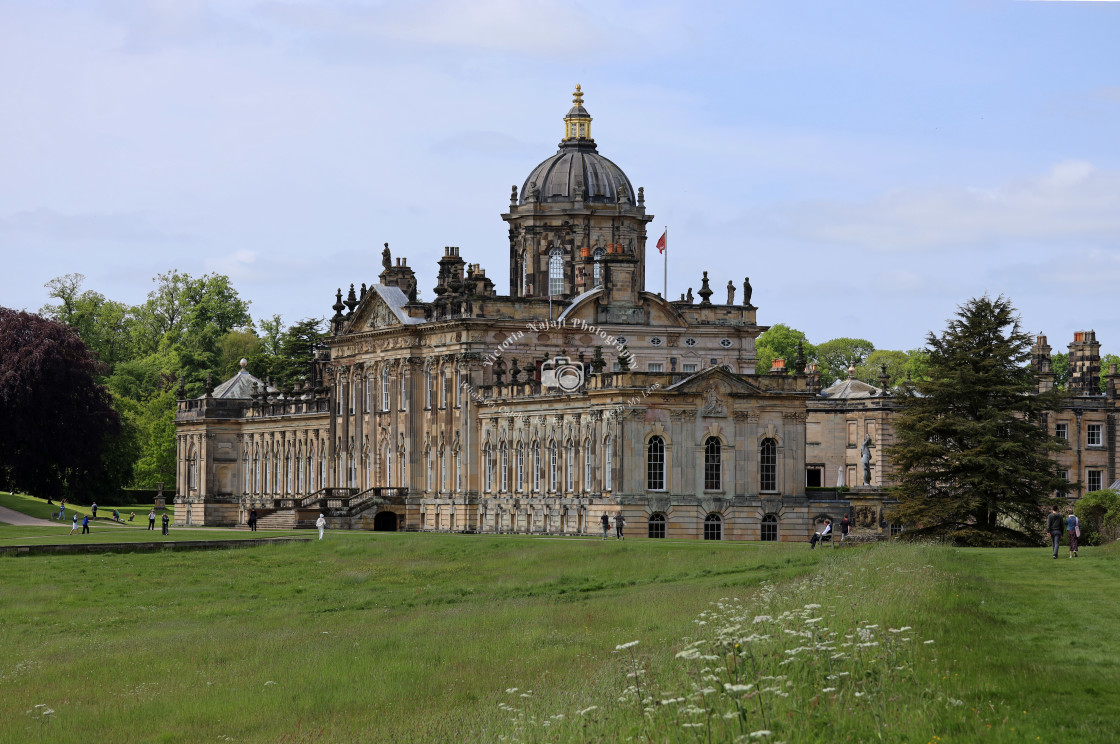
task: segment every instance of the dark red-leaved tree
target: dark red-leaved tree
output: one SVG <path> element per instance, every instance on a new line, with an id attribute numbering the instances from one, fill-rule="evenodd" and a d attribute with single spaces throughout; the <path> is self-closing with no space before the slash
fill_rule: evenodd
<path id="1" fill-rule="evenodd" d="M 104 444 L 120 432 L 119 418 L 112 406 L 109 390 L 95 382 L 97 363 L 86 346 L 71 328 L 36 315 L 0 307 L 0 484 L 7 490 L 20 490 L 43 497 L 68 496 L 82 501 L 88 494 L 91 482 L 101 471 Z"/>

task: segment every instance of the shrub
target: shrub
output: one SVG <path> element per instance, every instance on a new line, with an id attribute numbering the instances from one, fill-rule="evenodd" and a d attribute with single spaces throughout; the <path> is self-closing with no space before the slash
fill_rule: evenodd
<path id="1" fill-rule="evenodd" d="M 1081 524 L 1081 542 L 1090 545 L 1098 545 L 1114 541 L 1120 536 L 1120 493 L 1110 489 L 1105 489 L 1084 494 L 1077 502 L 1075 512 Z"/>

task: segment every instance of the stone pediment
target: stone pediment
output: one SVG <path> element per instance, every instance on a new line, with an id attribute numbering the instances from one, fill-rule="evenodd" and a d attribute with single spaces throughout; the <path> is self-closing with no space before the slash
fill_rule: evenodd
<path id="1" fill-rule="evenodd" d="M 375 330 L 415 324 L 423 321 L 421 319 L 411 318 L 403 310 L 404 305 L 408 302 L 407 297 L 399 288 L 376 284 L 371 286 L 365 297 L 356 310 L 347 327 L 348 332 L 353 333 L 369 330 Z"/>
<path id="2" fill-rule="evenodd" d="M 706 411 L 710 406 L 713 411 L 718 410 L 718 406 L 712 399 L 713 392 L 717 399 L 729 394 L 739 394 L 758 395 L 765 394 L 767 391 L 730 372 L 725 367 L 709 367 L 665 389 L 665 392 L 703 394 L 708 399 L 705 405 Z M 726 415 L 726 413 L 714 413 L 713 415 Z"/>

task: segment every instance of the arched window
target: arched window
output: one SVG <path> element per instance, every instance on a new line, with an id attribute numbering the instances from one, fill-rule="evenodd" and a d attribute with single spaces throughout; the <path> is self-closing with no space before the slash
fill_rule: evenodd
<path id="1" fill-rule="evenodd" d="M 371 404 L 372 392 L 374 385 L 371 376 L 367 375 L 363 380 L 365 388 L 364 393 L 364 412 L 367 413 L 371 411 Z"/>
<path id="2" fill-rule="evenodd" d="M 772 492 L 777 490 L 777 445 L 775 439 L 767 438 L 762 441 L 760 449 L 760 491 L 765 492 Z"/>
<path id="3" fill-rule="evenodd" d="M 568 492 L 574 491 L 574 470 L 576 458 L 574 443 L 569 442 L 566 449 L 565 462 L 565 490 Z"/>
<path id="4" fill-rule="evenodd" d="M 554 248 L 550 251 L 549 258 L 549 296 L 558 296 L 564 294 L 564 270 L 563 251 L 559 248 Z"/>
<path id="5" fill-rule="evenodd" d="M 583 489 L 586 493 L 591 490 L 592 465 L 592 456 L 591 439 L 586 439 L 584 445 L 584 459 Z"/>
<path id="6" fill-rule="evenodd" d="M 499 452 L 500 456 L 499 460 L 500 474 L 499 478 L 500 486 L 500 492 L 504 493 L 508 491 L 508 475 L 509 471 L 508 452 L 505 442 L 499 445 Z"/>
<path id="7" fill-rule="evenodd" d="M 457 492 L 462 490 L 462 475 L 460 451 L 456 449 L 454 456 L 455 478 L 455 489 Z"/>
<path id="8" fill-rule="evenodd" d="M 250 454 L 246 451 L 243 464 L 244 481 L 243 488 L 243 492 L 247 494 L 251 492 L 251 461 Z"/>
<path id="9" fill-rule="evenodd" d="M 441 488 L 444 492 L 448 490 L 449 474 L 447 464 L 447 452 L 446 448 L 441 448 L 440 453 L 439 467 L 440 469 L 440 480 Z"/>
<path id="10" fill-rule="evenodd" d="M 541 458 L 540 455 L 540 446 L 539 442 L 534 442 L 532 446 L 532 492 L 539 492 L 540 488 Z"/>
<path id="11" fill-rule="evenodd" d="M 398 407 L 401 411 L 406 410 L 407 406 L 406 383 L 406 375 L 403 367 L 402 366 L 399 376 L 399 396 Z"/>
<path id="12" fill-rule="evenodd" d="M 604 460 L 603 483 L 603 489 L 611 492 L 613 484 L 613 443 L 612 439 L 608 437 L 605 442 L 604 447 Z"/>
<path id="13" fill-rule="evenodd" d="M 524 467 L 524 448 L 522 443 L 518 443 L 516 453 L 516 481 L 515 490 L 520 493 L 523 489 L 525 480 Z"/>
<path id="14" fill-rule="evenodd" d="M 407 486 L 407 454 L 406 449 L 402 447 L 398 453 L 398 467 L 400 484 L 403 486 Z"/>
<path id="15" fill-rule="evenodd" d="M 492 492 L 493 474 L 493 462 L 492 451 L 490 445 L 486 445 L 484 449 L 484 491 L 488 493 Z"/>
<path id="16" fill-rule="evenodd" d="M 718 490 L 722 488 L 721 465 L 721 441 L 715 436 L 705 439 L 704 474 L 704 490 Z"/>
<path id="17" fill-rule="evenodd" d="M 527 278 L 527 259 L 526 252 L 523 250 L 520 256 L 521 272 L 521 281 L 520 288 L 522 296 L 526 295 L 528 293 Z"/>
<path id="18" fill-rule="evenodd" d="M 556 442 L 554 441 L 549 444 L 549 491 L 554 493 L 557 489 L 558 483 L 558 451 Z"/>
<path id="19" fill-rule="evenodd" d="M 382 368 L 381 377 L 381 410 L 385 412 L 389 411 L 390 405 L 390 372 L 388 366 Z"/>
<path id="20" fill-rule="evenodd" d="M 650 437 L 647 447 L 647 490 L 665 490 L 665 448 L 664 439 L 660 436 Z"/>
<path id="21" fill-rule="evenodd" d="M 602 282 L 601 265 L 601 260 L 605 254 L 605 250 L 602 248 L 597 248 L 593 251 L 592 256 L 594 261 L 593 266 L 593 280 L 595 286 L 600 286 Z"/>
<path id="22" fill-rule="evenodd" d="M 772 514 L 768 514 L 763 517 L 761 525 L 761 541 L 778 541 L 778 519 L 776 515 Z"/>
<path id="23" fill-rule="evenodd" d="M 704 529 L 703 540 L 722 540 L 722 521 L 720 515 L 715 513 L 710 513 L 705 517 L 704 524 Z"/>
<path id="24" fill-rule="evenodd" d="M 426 491 L 432 491 L 433 487 L 433 453 L 430 447 L 426 450 Z"/>
<path id="25" fill-rule="evenodd" d="M 387 443 L 384 448 L 383 457 L 383 469 L 384 476 L 383 485 L 387 487 L 391 485 L 392 473 L 392 449 Z"/>
<path id="26" fill-rule="evenodd" d="M 196 453 L 192 451 L 189 457 L 188 466 L 188 489 L 193 490 L 197 489 L 198 485 L 198 457 Z"/>
<path id="27" fill-rule="evenodd" d="M 664 514 L 660 513 L 654 513 L 649 517 L 648 526 L 648 538 L 666 538 L 666 519 Z"/>
<path id="28" fill-rule="evenodd" d="M 428 370 L 425 370 L 425 409 L 432 409 L 432 374 L 429 368 Z"/>

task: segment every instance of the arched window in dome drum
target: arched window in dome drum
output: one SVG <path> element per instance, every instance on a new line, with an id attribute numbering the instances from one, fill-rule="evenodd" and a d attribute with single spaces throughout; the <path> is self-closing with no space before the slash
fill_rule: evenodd
<path id="1" fill-rule="evenodd" d="M 549 295 L 552 296 L 562 295 L 564 290 L 563 261 L 563 251 L 559 248 L 554 248 L 550 251 L 549 266 Z"/>
<path id="2" fill-rule="evenodd" d="M 594 286 L 601 286 L 601 266 L 600 262 L 605 254 L 605 250 L 602 248 L 598 248 L 593 251 L 592 255 L 594 260 L 593 269 Z"/>
<path id="3" fill-rule="evenodd" d="M 520 256 L 521 272 L 521 285 L 520 290 L 522 295 L 526 295 L 528 293 L 527 280 L 527 256 L 525 251 L 522 251 Z"/>

